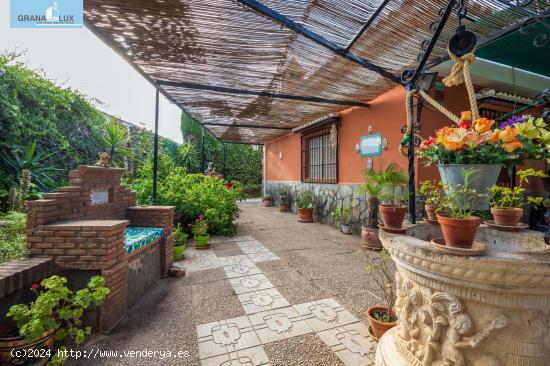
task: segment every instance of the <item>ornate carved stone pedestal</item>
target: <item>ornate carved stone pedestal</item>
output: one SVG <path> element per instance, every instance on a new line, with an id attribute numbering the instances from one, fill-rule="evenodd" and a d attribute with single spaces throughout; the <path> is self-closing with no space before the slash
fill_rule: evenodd
<path id="1" fill-rule="evenodd" d="M 392 234 L 380 230 L 380 237 L 384 246 L 392 256 L 397 268 L 396 279 L 398 300 L 395 308 L 399 318 L 399 325 L 383 336 L 378 344 L 376 364 L 380 366 L 468 366 L 550 366 L 550 247 L 544 243 L 543 234 L 531 231 L 515 233 L 504 233 L 482 226 L 476 239 L 485 243 L 489 249 L 487 254 L 479 257 L 465 257 L 443 254 L 433 248 L 429 240 L 442 236 L 438 226 L 420 224 L 410 227 L 407 233 L 412 236 Z"/>

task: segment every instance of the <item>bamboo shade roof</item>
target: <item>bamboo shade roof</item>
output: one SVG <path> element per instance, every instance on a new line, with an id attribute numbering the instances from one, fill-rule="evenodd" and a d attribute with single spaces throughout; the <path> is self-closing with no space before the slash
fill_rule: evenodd
<path id="1" fill-rule="evenodd" d="M 419 57 L 434 32 L 436 22 L 448 0 L 262 0 L 262 4 L 304 27 L 343 49 L 351 45 L 348 51 L 384 69 L 386 76 L 365 67 L 253 10 L 238 0 L 85 0 L 85 25 L 126 59 L 149 80 L 158 84 L 161 92 L 222 140 L 234 142 L 264 143 L 280 136 L 302 124 L 361 102 L 367 102 L 395 86 L 404 70 L 414 68 L 419 62 Z M 503 0 L 469 0 L 467 28 L 474 31 L 483 43 L 495 38 L 528 15 L 526 11 L 539 12 L 549 10 L 547 0 L 533 0 L 523 9 L 512 8 Z M 457 18 L 455 8 L 434 49 L 428 63 L 437 63 L 445 58 L 447 41 L 455 33 Z M 275 96 L 280 94 L 288 96 L 316 97 L 323 100 L 280 99 Z M 363 33 L 352 42 L 377 10 L 378 14 Z M 255 92 L 251 94 L 230 92 L 222 88 L 236 89 Z"/>

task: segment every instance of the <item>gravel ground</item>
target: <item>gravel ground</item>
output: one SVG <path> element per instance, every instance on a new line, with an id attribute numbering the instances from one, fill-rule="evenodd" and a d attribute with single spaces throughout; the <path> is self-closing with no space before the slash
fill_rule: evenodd
<path id="1" fill-rule="evenodd" d="M 276 261 L 257 263 L 257 266 L 288 302 L 293 305 L 332 297 L 359 320 L 366 320 L 366 307 L 380 302 L 376 289 L 366 267 L 365 255 L 378 255 L 374 253 L 365 254 L 361 247 L 361 240 L 357 235 L 348 236 L 342 235 L 333 227 L 315 223 L 297 223 L 294 213 L 280 213 L 277 208 L 265 208 L 258 202 L 243 202 L 238 223 L 238 236 L 250 235 L 281 259 Z M 184 278 L 158 280 L 132 308 L 110 335 L 93 335 L 81 349 L 119 350 L 169 350 L 174 353 L 180 350 L 189 352 L 189 357 L 176 359 L 142 358 L 111 358 L 70 360 L 69 365 L 199 365 L 196 325 L 246 315 L 244 310 L 225 275 L 223 269 L 217 268 L 187 274 Z M 343 365 L 333 352 L 313 333 L 263 345 L 272 365 L 290 366 L 295 365 Z M 218 237 L 212 245 L 217 256 L 239 255 L 243 254 L 236 244 Z"/>

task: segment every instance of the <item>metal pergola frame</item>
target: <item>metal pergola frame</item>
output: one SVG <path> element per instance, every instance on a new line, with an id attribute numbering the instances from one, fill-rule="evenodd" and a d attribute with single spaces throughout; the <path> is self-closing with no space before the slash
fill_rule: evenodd
<path id="1" fill-rule="evenodd" d="M 401 75 L 397 75 L 350 51 L 355 44 L 375 21 L 391 0 L 384 0 L 380 4 L 346 47 L 342 47 L 324 37 L 318 33 L 280 13 L 258 0 L 233 0 L 238 3 L 294 32 L 339 55 L 344 58 L 380 75 L 388 80 L 404 85 L 409 92 L 417 87 L 417 82 L 427 68 L 446 60 L 444 56 L 428 64 L 428 60 L 453 10 L 457 4 L 462 4 L 464 0 L 449 0 L 444 8 L 439 13 L 439 19 L 431 37 L 423 42 L 423 50 L 416 68 L 407 70 Z M 178 82 L 154 79 L 134 64 L 126 54 L 115 49 L 116 52 L 147 80 L 154 85 L 156 90 L 155 101 L 154 159 L 153 186 L 153 204 L 157 203 L 158 138 L 159 94 L 163 94 L 183 111 L 189 114 L 185 107 L 175 100 L 163 87 L 183 88 L 241 95 L 246 95 L 327 104 L 368 107 L 368 103 L 364 102 L 327 99 L 313 96 L 305 96 L 241 89 L 185 82 Z M 415 169 L 414 165 L 415 153 L 414 132 L 419 125 L 420 113 L 419 109 L 415 117 L 413 95 L 407 101 L 410 107 L 410 117 L 411 124 L 409 134 L 408 158 L 409 188 L 409 212 L 411 224 L 416 222 L 416 204 Z M 257 125 L 249 124 L 204 122 L 201 126 L 228 127 L 233 127 L 255 129 L 269 129 L 291 131 L 291 128 L 269 125 Z M 550 9 L 539 13 L 523 8 L 518 0 L 495 0 L 502 4 L 526 14 L 527 18 L 522 23 L 549 13 Z M 521 24 L 516 23 L 483 39 L 482 44 L 510 33 L 519 28 Z M 97 36 L 109 45 L 109 42 L 92 22 L 85 20 L 86 26 Z M 463 18 L 475 23 L 474 19 L 465 14 Z"/>

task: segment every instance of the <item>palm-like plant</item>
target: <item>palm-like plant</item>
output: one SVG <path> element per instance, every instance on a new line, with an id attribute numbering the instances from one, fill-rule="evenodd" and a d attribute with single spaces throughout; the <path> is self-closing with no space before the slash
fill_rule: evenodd
<path id="1" fill-rule="evenodd" d="M 22 175 L 23 171 L 27 170 L 31 172 L 31 182 L 36 184 L 41 191 L 48 191 L 56 186 L 55 180 L 58 174 L 63 169 L 53 168 L 46 163 L 47 159 L 56 153 L 50 153 L 36 152 L 36 142 L 34 142 L 21 154 L 15 150 L 11 154 L 5 151 L 1 155 L 1 161 L 4 171 L 11 172 L 14 176 L 14 181 L 19 181 Z"/>
<path id="2" fill-rule="evenodd" d="M 98 137 L 98 141 L 104 150 L 109 153 L 109 164 L 123 167 L 125 158 L 132 159 L 132 148 L 129 146 L 130 142 L 129 136 L 127 128 L 120 123 L 113 117 L 110 122 L 106 124 L 104 130 Z"/>
<path id="3" fill-rule="evenodd" d="M 194 144 L 190 143 L 185 143 L 178 147 L 177 154 L 177 158 L 176 163 L 186 168 L 190 171 L 195 171 L 198 167 L 199 163 L 197 154 L 197 150 Z"/>
<path id="4" fill-rule="evenodd" d="M 392 163 L 383 168 L 381 164 L 378 169 L 366 169 L 362 171 L 364 183 L 359 188 L 359 193 L 367 193 L 367 203 L 369 209 L 367 227 L 374 229 L 378 228 L 379 223 L 378 218 L 379 207 L 381 200 L 387 196 L 389 188 L 394 193 L 395 187 L 406 183 L 408 180 L 406 176 L 396 163 Z"/>

